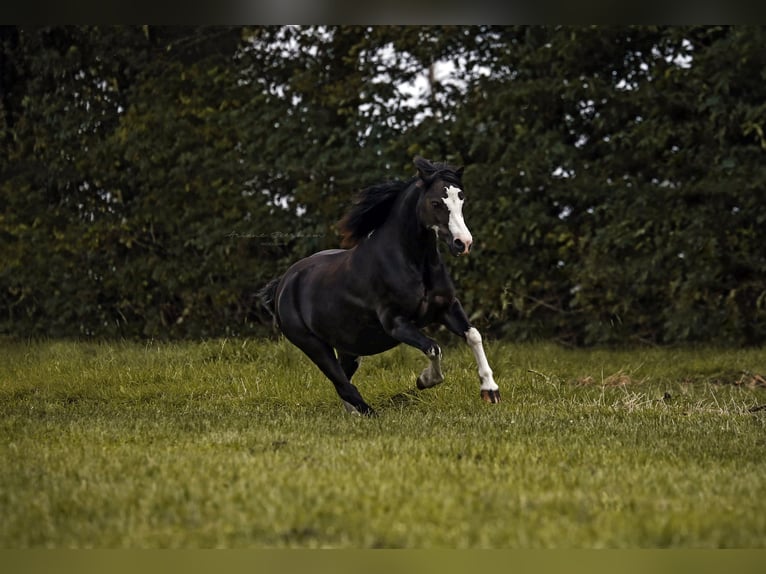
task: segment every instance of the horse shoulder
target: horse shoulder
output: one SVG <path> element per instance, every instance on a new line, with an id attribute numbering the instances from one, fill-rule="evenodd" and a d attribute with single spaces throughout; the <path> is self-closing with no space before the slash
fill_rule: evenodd
<path id="1" fill-rule="evenodd" d="M 429 265 L 425 274 L 425 280 L 427 291 L 437 297 L 447 299 L 450 305 L 456 294 L 456 292 L 451 277 L 447 268 L 443 261 L 439 260 Z"/>
<path id="2" fill-rule="evenodd" d="M 410 271 L 397 266 L 376 265 L 375 279 L 368 285 L 374 295 L 379 312 L 385 310 L 386 313 L 413 318 L 419 315 L 420 309 L 426 299 L 426 287 L 421 276 Z"/>

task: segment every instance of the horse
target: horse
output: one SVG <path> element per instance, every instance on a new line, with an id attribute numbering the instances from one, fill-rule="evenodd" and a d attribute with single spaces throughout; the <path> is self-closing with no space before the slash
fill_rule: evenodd
<path id="1" fill-rule="evenodd" d="M 442 352 L 436 341 L 421 332 L 424 327 L 439 324 L 464 339 L 470 347 L 478 367 L 481 399 L 488 403 L 500 403 L 500 394 L 483 347 L 481 334 L 468 320 L 439 251 L 439 242 L 445 243 L 452 256 L 468 256 L 473 240 L 462 214 L 465 197 L 462 181 L 463 167 L 456 168 L 416 156 L 413 161 L 418 174 L 407 181 L 396 180 L 360 190 L 350 209 L 338 224 L 341 235 L 341 248 L 321 251 L 296 262 L 281 276 L 268 283 L 258 294 L 284 336 L 310 359 L 333 384 L 346 409 L 353 414 L 376 415 L 351 382 L 362 357 L 381 353 L 404 343 L 422 351 L 430 362 L 417 378 L 416 385 L 421 391 L 444 382 L 441 366 Z"/>

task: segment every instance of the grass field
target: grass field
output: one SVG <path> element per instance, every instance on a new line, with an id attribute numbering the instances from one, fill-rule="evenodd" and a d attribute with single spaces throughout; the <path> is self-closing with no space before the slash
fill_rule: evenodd
<path id="1" fill-rule="evenodd" d="M 414 381 L 426 361 L 418 352 L 404 347 L 364 360 L 354 382 L 380 416 L 371 419 L 347 415 L 329 382 L 286 341 L 230 340 L 172 344 L 33 342 L 0 341 L 0 548 L 286 547 L 549 548 L 766 547 L 766 350 L 642 349 L 628 351 L 566 350 L 549 344 L 517 345 L 490 341 L 486 348 L 505 402 L 495 406 L 481 403 L 473 358 L 464 346 L 445 347 L 445 384 L 427 391 L 415 391 Z"/>

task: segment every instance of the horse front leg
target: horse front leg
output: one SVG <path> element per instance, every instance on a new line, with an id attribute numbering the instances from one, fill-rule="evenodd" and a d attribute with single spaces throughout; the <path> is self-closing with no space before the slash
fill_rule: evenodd
<path id="1" fill-rule="evenodd" d="M 480 395 L 483 400 L 489 403 L 499 403 L 501 399 L 498 385 L 494 381 L 493 372 L 488 362 L 484 349 L 481 335 L 475 327 L 471 326 L 460 302 L 456 298 L 443 317 L 442 322 L 449 330 L 463 338 L 471 349 L 477 365 L 480 382 Z"/>
<path id="2" fill-rule="evenodd" d="M 429 365 L 425 368 L 417 378 L 416 385 L 418 389 L 422 390 L 436 386 L 444 381 L 444 377 L 441 368 L 442 354 L 438 344 L 435 348 L 437 352 L 431 354 L 427 353 L 430 361 Z"/>
<path id="3" fill-rule="evenodd" d="M 500 402 L 500 393 L 498 385 L 494 382 L 493 372 L 488 363 L 482 342 L 482 337 L 478 330 L 471 326 L 464 334 L 465 338 L 473 353 L 477 364 L 480 381 L 480 395 L 483 400 L 490 403 L 496 403 Z"/>
<path id="4" fill-rule="evenodd" d="M 430 363 L 419 375 L 416 382 L 417 388 L 421 390 L 435 386 L 443 382 L 444 378 L 441 368 L 442 353 L 438 344 L 432 339 L 422 334 L 412 322 L 400 316 L 394 317 L 385 317 L 381 322 L 389 335 L 401 342 L 421 350 L 429 359 Z"/>

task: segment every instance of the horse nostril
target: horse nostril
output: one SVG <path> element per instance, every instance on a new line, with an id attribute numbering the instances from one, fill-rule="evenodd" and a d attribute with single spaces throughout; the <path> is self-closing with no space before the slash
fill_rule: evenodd
<path id="1" fill-rule="evenodd" d="M 454 239 L 453 243 L 456 248 L 460 253 L 464 252 L 465 248 L 465 245 L 462 240 L 458 239 Z"/>

